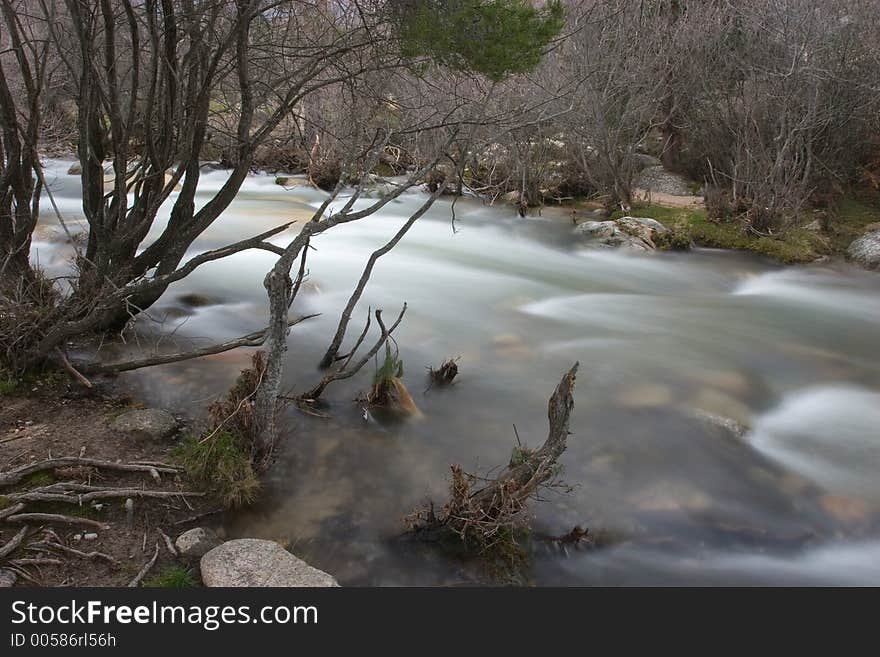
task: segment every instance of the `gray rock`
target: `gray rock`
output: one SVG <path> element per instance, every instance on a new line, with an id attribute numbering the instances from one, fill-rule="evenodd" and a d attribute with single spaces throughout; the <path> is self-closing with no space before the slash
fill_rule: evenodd
<path id="1" fill-rule="evenodd" d="M 640 175 L 636 185 L 639 188 L 659 193 L 667 194 L 675 196 L 690 196 L 694 194 L 693 190 L 689 181 L 682 176 L 665 170 L 663 166 L 656 165 L 646 167 Z"/>
<path id="2" fill-rule="evenodd" d="M 181 556 L 193 558 L 200 558 L 208 552 L 221 544 L 221 541 L 213 530 L 198 527 L 189 530 L 179 535 L 175 542 L 175 546 Z"/>
<path id="3" fill-rule="evenodd" d="M 867 269 L 872 270 L 880 270 L 880 230 L 875 230 L 864 235 L 852 242 L 847 250 L 847 255 L 849 259 Z"/>
<path id="4" fill-rule="evenodd" d="M 272 541 L 256 539 L 239 539 L 226 542 L 211 550 L 202 557 L 200 564 L 202 579 L 207 587 L 334 587 L 338 585 L 334 577 L 309 565 L 285 550 L 278 544 Z"/>
<path id="5" fill-rule="evenodd" d="M 16 583 L 17 579 L 17 575 L 13 571 L 6 569 L 0 569 L 0 588 L 11 588 Z"/>
<path id="6" fill-rule="evenodd" d="M 178 424 L 176 419 L 169 412 L 159 409 L 137 409 L 126 412 L 114 419 L 110 426 L 114 430 L 131 434 L 140 439 L 153 440 L 158 440 L 168 437 L 177 429 Z"/>
<path id="7" fill-rule="evenodd" d="M 575 232 L 592 241 L 598 246 L 617 248 L 622 248 L 635 251 L 651 251 L 655 249 L 654 238 L 658 234 L 667 232 L 666 228 L 658 222 L 652 219 L 626 216 L 616 220 L 583 222 L 575 228 Z"/>
<path id="8" fill-rule="evenodd" d="M 660 159 L 652 155 L 645 153 L 635 153 L 634 158 L 640 170 L 650 167 L 659 167 L 663 165 Z"/>

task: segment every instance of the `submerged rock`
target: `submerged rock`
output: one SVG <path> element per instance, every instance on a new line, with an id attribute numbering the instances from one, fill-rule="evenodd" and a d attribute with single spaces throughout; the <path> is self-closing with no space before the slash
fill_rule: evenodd
<path id="1" fill-rule="evenodd" d="M 190 293 L 188 294 L 181 295 L 176 299 L 188 307 L 195 308 L 217 305 L 221 302 L 209 296 L 196 293 Z"/>
<path id="2" fill-rule="evenodd" d="M 130 434 L 142 439 L 157 440 L 170 436 L 177 428 L 178 424 L 176 419 L 169 412 L 159 409 L 135 409 L 124 413 L 113 420 L 110 427 L 114 430 Z"/>
<path id="3" fill-rule="evenodd" d="M 655 220 L 648 218 L 642 218 L 626 216 L 616 220 L 598 221 L 588 221 L 580 224 L 575 228 L 575 232 L 603 247 L 621 248 L 642 252 L 656 250 L 655 238 L 660 235 L 669 232 L 664 226 Z"/>
<path id="4" fill-rule="evenodd" d="M 876 230 L 866 234 L 852 242 L 847 250 L 847 257 L 854 262 L 867 269 L 872 270 L 880 270 L 880 230 Z"/>
<path id="5" fill-rule="evenodd" d="M 221 540 L 213 530 L 197 527 L 185 532 L 178 536 L 175 542 L 175 546 L 182 557 L 199 558 L 203 556 L 208 552 L 221 544 Z"/>
<path id="6" fill-rule="evenodd" d="M 226 542 L 211 550 L 201 558 L 200 566 L 203 583 L 209 587 L 334 587 L 339 586 L 334 577 L 313 567 L 288 552 L 274 541 L 255 539 L 238 539 Z"/>

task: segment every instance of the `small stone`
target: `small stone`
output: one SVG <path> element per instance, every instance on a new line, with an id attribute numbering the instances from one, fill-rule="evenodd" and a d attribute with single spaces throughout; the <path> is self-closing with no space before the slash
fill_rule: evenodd
<path id="1" fill-rule="evenodd" d="M 80 162 L 76 162 L 71 165 L 67 171 L 68 175 L 82 175 L 82 168 Z"/>
<path id="2" fill-rule="evenodd" d="M 136 409 L 124 413 L 111 422 L 111 428 L 117 431 L 131 434 L 140 439 L 153 440 L 159 440 L 167 437 L 175 431 L 178 425 L 177 421 L 169 412 L 159 409 Z"/>
<path id="3" fill-rule="evenodd" d="M 82 540 L 82 534 L 80 533 L 73 535 L 73 539 L 74 541 L 78 541 Z"/>
<path id="4" fill-rule="evenodd" d="M 0 588 L 11 588 L 16 583 L 17 579 L 17 575 L 13 571 L 6 569 L 0 569 Z"/>
<path id="5" fill-rule="evenodd" d="M 202 579 L 207 587 L 334 587 L 338 585 L 334 577 L 313 567 L 283 549 L 279 544 L 269 540 L 253 539 L 238 539 L 223 543 L 203 556 L 200 563 Z"/>
<path id="6" fill-rule="evenodd" d="M 200 558 L 214 548 L 221 544 L 221 540 L 213 530 L 197 527 L 180 534 L 175 542 L 175 546 L 181 556 L 195 558 Z"/>
<path id="7" fill-rule="evenodd" d="M 82 536 L 86 540 L 95 540 L 99 537 L 97 533 L 87 533 Z"/>

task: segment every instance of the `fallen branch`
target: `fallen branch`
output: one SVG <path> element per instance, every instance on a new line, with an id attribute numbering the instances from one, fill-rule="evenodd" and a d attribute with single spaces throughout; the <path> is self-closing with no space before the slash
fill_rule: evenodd
<path id="1" fill-rule="evenodd" d="M 81 558 L 91 560 L 102 560 L 115 565 L 119 564 L 118 560 L 104 553 L 95 551 L 89 552 L 85 552 L 54 542 L 34 542 L 27 547 L 47 551 L 57 551 L 72 555 Z"/>
<path id="2" fill-rule="evenodd" d="M 71 376 L 75 380 L 88 389 L 94 388 L 91 382 L 71 364 L 64 352 L 57 346 L 54 351 L 62 366 Z"/>
<path id="3" fill-rule="evenodd" d="M 163 354 L 117 363 L 82 363 L 77 365 L 83 372 L 90 374 L 105 374 L 118 373 L 158 365 L 183 361 L 226 352 L 240 347 L 261 347 L 267 338 L 268 327 L 235 339 L 186 352 Z M 289 321 L 287 326 L 293 326 L 304 321 L 318 316 L 318 314 L 309 314 Z"/>
<path id="4" fill-rule="evenodd" d="M 173 526 L 178 526 L 183 525 L 211 516 L 221 513 L 224 509 L 216 509 L 209 511 L 185 518 L 172 523 Z"/>
<path id="5" fill-rule="evenodd" d="M 0 487 L 15 485 L 28 476 L 34 473 L 69 466 L 86 466 L 113 470 L 133 472 L 148 472 L 155 479 L 153 472 L 157 473 L 176 474 L 182 469 L 168 465 L 154 465 L 128 464 L 78 457 L 60 457 L 30 464 L 7 472 L 0 472 Z"/>
<path id="6" fill-rule="evenodd" d="M 24 526 L 19 531 L 12 539 L 0 548 L 0 559 L 4 558 L 16 550 L 21 545 L 29 530 L 29 526 Z"/>
<path id="7" fill-rule="evenodd" d="M 169 536 L 160 528 L 157 528 L 157 531 L 164 541 L 166 547 L 171 555 L 175 557 L 179 556 L 178 552 Z"/>
<path id="8" fill-rule="evenodd" d="M 19 503 L 6 508 L 0 510 L 0 521 L 9 516 L 17 513 L 25 508 L 25 504 Z"/>
<path id="9" fill-rule="evenodd" d="M 127 586 L 131 588 L 137 587 L 156 562 L 159 555 L 159 542 L 157 541 L 155 545 L 155 550 L 152 557 L 143 567 L 135 577 L 135 578 L 130 581 Z"/>
<path id="10" fill-rule="evenodd" d="M 22 558 L 24 559 L 11 560 L 9 563 L 14 566 L 23 567 L 29 566 L 52 565 L 63 565 L 62 561 L 58 559 L 46 558 Z"/>

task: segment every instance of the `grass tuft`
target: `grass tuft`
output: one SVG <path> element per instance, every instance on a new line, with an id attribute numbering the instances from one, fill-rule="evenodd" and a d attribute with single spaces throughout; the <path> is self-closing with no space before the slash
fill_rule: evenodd
<path id="1" fill-rule="evenodd" d="M 190 588 L 197 585 L 196 580 L 191 570 L 178 565 L 173 565 L 152 577 L 144 581 L 143 586 L 151 588 Z"/>
<path id="2" fill-rule="evenodd" d="M 184 467 L 192 480 L 218 496 L 225 507 L 230 508 L 241 507 L 252 503 L 257 499 L 261 486 L 260 481 L 253 467 L 249 450 L 245 448 L 241 439 L 230 431 L 219 431 L 208 440 L 203 442 L 196 436 L 189 436 L 172 451 L 173 458 Z"/>

